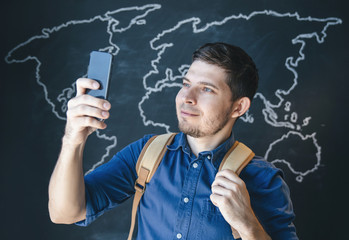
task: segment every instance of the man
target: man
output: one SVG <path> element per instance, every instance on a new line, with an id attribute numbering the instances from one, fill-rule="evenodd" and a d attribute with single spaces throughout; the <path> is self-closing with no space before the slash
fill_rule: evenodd
<path id="1" fill-rule="evenodd" d="M 240 177 L 230 170 L 218 171 L 219 163 L 235 141 L 232 131 L 235 121 L 248 110 L 258 85 L 258 73 L 252 59 L 240 48 L 223 43 L 205 44 L 194 53 L 192 65 L 183 79 L 183 86 L 176 96 L 176 108 L 180 132 L 169 146 L 163 159 L 142 197 L 138 211 L 138 239 L 233 239 L 231 227 L 237 230 L 242 239 L 297 239 L 293 223 L 294 215 L 288 189 L 281 176 L 281 172 L 269 163 L 259 157 L 255 157 L 242 172 Z M 145 137 L 126 147 L 118 153 L 107 163 L 98 168 L 84 178 L 82 168 L 82 158 L 85 140 L 96 129 L 105 129 L 107 124 L 94 118 L 108 119 L 109 115 L 110 103 L 104 100 L 85 95 L 86 89 L 98 89 L 98 83 L 89 79 L 77 79 L 77 96 L 70 100 L 68 105 L 66 131 L 62 141 L 62 149 L 49 185 L 49 208 L 52 221 L 56 223 L 87 225 L 106 211 L 123 202 L 134 194 L 134 184 L 137 177 L 135 166 L 141 150 L 151 135 Z"/>

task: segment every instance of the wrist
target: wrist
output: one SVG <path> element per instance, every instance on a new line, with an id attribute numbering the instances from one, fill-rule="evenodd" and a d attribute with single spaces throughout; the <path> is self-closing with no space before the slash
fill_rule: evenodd
<path id="1" fill-rule="evenodd" d="M 82 163 L 82 158 L 85 145 L 85 142 L 80 143 L 72 140 L 72 139 L 66 136 L 63 136 L 62 141 L 62 145 L 60 154 L 59 159 L 58 161 L 63 164 L 80 163 Z"/>
<path id="2" fill-rule="evenodd" d="M 241 224 L 235 225 L 236 229 L 240 236 L 242 240 L 271 240 L 271 239 L 262 226 L 257 218 L 253 212 L 249 215 L 246 215 L 243 219 L 245 220 L 239 223 Z"/>
<path id="3" fill-rule="evenodd" d="M 261 224 L 259 223 L 257 219 L 256 220 L 257 222 L 250 224 L 243 229 L 244 230 L 239 231 L 239 235 L 240 234 L 242 239 L 245 240 L 271 240 L 270 236 L 267 234 Z"/>
<path id="4" fill-rule="evenodd" d="M 86 140 L 82 141 L 78 141 L 78 140 L 66 135 L 62 137 L 62 149 L 66 150 L 70 152 L 74 152 L 79 154 L 79 153 L 81 154 L 84 148 Z"/>
<path id="5" fill-rule="evenodd" d="M 75 134 L 73 134 L 69 133 L 68 135 L 66 132 L 62 138 L 62 145 L 68 147 L 79 148 L 80 146 L 84 146 L 85 142 L 86 142 L 86 138 L 82 138 L 81 136 L 75 136 Z"/>

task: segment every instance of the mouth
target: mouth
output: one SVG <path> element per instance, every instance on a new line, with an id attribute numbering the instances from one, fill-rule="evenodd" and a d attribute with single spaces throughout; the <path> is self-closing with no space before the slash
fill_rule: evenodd
<path id="1" fill-rule="evenodd" d="M 193 112 L 185 111 L 181 110 L 181 115 L 185 117 L 195 117 L 200 115 L 198 114 Z"/>

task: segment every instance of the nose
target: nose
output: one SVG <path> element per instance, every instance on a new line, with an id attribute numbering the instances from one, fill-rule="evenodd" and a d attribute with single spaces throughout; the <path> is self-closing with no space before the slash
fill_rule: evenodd
<path id="1" fill-rule="evenodd" d="M 194 88 L 190 88 L 183 91 L 182 97 L 182 101 L 187 104 L 194 105 L 196 105 L 197 101 L 197 98 L 196 93 Z"/>

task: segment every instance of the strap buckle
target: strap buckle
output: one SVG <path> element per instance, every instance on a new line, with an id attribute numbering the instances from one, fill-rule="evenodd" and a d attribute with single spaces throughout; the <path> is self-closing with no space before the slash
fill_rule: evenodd
<path id="1" fill-rule="evenodd" d="M 143 194 L 145 191 L 146 186 L 144 186 L 139 183 L 137 182 L 139 181 L 136 181 L 134 186 L 135 190 Z"/>

